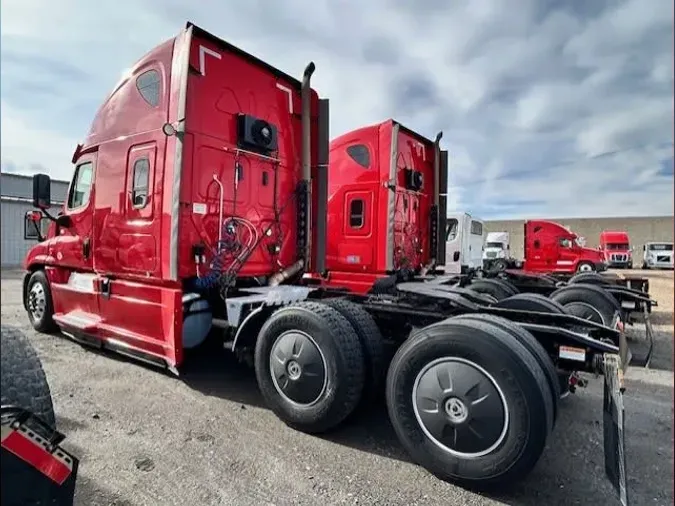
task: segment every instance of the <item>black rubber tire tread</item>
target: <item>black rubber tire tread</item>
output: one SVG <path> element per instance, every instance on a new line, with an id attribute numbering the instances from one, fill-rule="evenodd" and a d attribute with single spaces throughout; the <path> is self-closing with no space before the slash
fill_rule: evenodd
<path id="1" fill-rule="evenodd" d="M 382 393 L 387 367 L 383 337 L 373 317 L 362 307 L 355 303 L 346 299 L 334 298 L 320 301 L 335 309 L 350 322 L 356 333 L 362 346 L 365 365 L 365 375 L 366 379 L 363 392 L 363 400 L 370 400 Z"/>
<path id="2" fill-rule="evenodd" d="M 503 259 L 497 259 L 493 264 L 493 269 L 491 269 L 492 271 L 497 272 L 501 272 L 509 268 L 509 264 L 507 260 Z"/>
<path id="3" fill-rule="evenodd" d="M 524 477 L 535 465 L 545 448 L 549 427 L 546 415 L 546 398 L 550 397 L 549 387 L 544 373 L 533 355 L 509 333 L 488 322 L 450 318 L 419 330 L 409 337 L 399 349 L 393 359 L 387 375 L 386 399 L 390 419 L 400 441 L 413 460 L 440 479 L 483 490 L 511 485 Z M 500 386 L 509 406 L 510 423 L 505 440 L 494 452 L 479 458 L 466 458 L 454 456 L 438 447 L 423 432 L 415 417 L 412 402 L 412 389 L 416 376 L 425 365 L 438 358 L 447 356 L 465 358 L 481 366 L 491 374 Z"/>
<path id="4" fill-rule="evenodd" d="M 535 358 L 546 376 L 551 396 L 550 400 L 551 420 L 549 434 L 554 427 L 557 420 L 558 412 L 558 401 L 561 395 L 560 384 L 557 370 L 550 356 L 546 351 L 538 340 L 527 330 L 516 323 L 501 317 L 495 315 L 485 314 L 465 314 L 453 318 L 459 320 L 466 320 L 485 321 L 490 323 L 509 333 L 513 337 L 519 341 Z"/>
<path id="5" fill-rule="evenodd" d="M 254 360 L 257 382 L 262 394 L 271 410 L 290 427 L 306 433 L 322 433 L 334 428 L 344 421 L 354 410 L 360 401 L 363 389 L 365 376 L 365 367 L 363 353 L 360 341 L 350 322 L 335 309 L 319 302 L 302 302 L 280 308 L 269 317 L 260 330 L 256 344 Z M 323 398 L 311 406 L 296 406 L 284 400 L 277 391 L 272 380 L 269 368 L 269 356 L 272 345 L 280 333 L 292 329 L 303 330 L 312 337 L 321 350 L 326 361 L 328 386 L 323 393 Z"/>
<path id="6" fill-rule="evenodd" d="M 613 318 L 617 312 L 621 313 L 621 307 L 618 301 L 608 292 L 601 287 L 593 284 L 586 284 L 577 283 L 562 287 L 551 294 L 550 298 L 564 306 L 576 302 L 583 302 L 595 308 L 601 315 L 605 326 L 611 325 Z"/>
<path id="7" fill-rule="evenodd" d="M 573 284 L 578 284 L 580 283 L 587 284 L 608 285 L 613 283 L 608 278 L 596 272 L 583 272 L 574 275 L 569 279 L 568 283 Z"/>
<path id="8" fill-rule="evenodd" d="M 467 288 L 478 293 L 482 293 L 490 295 L 496 299 L 501 300 L 513 295 L 518 292 L 513 293 L 510 288 L 499 281 L 501 280 L 482 278 L 473 279 Z"/>
<path id="9" fill-rule="evenodd" d="M 567 312 L 563 305 L 552 299 L 541 294 L 533 293 L 520 293 L 502 300 L 493 305 L 494 307 L 541 312 L 560 314 L 566 314 Z"/>
<path id="10" fill-rule="evenodd" d="M 494 280 L 499 282 L 502 286 L 509 287 L 507 288 L 511 291 L 511 295 L 515 295 L 522 292 L 509 280 L 501 277 L 497 277 L 499 278 L 494 278 Z"/>
<path id="11" fill-rule="evenodd" d="M 28 313 L 29 319 L 34 329 L 39 332 L 49 334 L 56 332 L 59 329 L 53 319 L 54 312 L 52 299 L 50 285 L 45 272 L 42 270 L 36 270 L 29 279 L 26 292 L 26 297 L 27 297 L 35 283 L 42 283 L 45 294 L 45 304 L 46 302 L 45 312 L 41 320 L 34 320 L 30 311 Z"/>
<path id="12" fill-rule="evenodd" d="M 28 339 L 19 329 L 2 325 L 1 330 L 0 381 L 0 396 L 2 405 L 13 405 L 28 410 L 53 428 L 57 427 L 50 388 L 40 361 L 35 350 Z"/>

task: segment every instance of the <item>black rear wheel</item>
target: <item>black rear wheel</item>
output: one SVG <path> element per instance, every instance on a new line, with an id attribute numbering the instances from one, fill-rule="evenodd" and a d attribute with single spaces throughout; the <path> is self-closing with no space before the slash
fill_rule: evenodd
<path id="1" fill-rule="evenodd" d="M 524 477 L 536 463 L 543 451 L 549 431 L 546 398 L 551 396 L 545 374 L 532 354 L 509 333 L 488 322 L 451 318 L 417 331 L 400 347 L 393 359 L 388 372 L 386 393 L 387 405 L 392 424 L 402 444 L 415 461 L 441 479 L 477 488 L 486 488 L 510 484 Z"/>
<path id="2" fill-rule="evenodd" d="M 520 293 L 501 300 L 493 306 L 495 307 L 510 309 L 559 314 L 565 314 L 567 310 L 559 303 L 541 294 L 533 293 Z"/>
<path id="3" fill-rule="evenodd" d="M 471 281 L 467 288 L 475 292 L 491 295 L 493 297 L 497 300 L 501 300 L 516 294 L 518 292 L 513 290 L 510 286 L 497 279 L 476 278 Z"/>
<path id="4" fill-rule="evenodd" d="M 560 288 L 551 294 L 551 299 L 563 305 L 568 313 L 606 326 L 610 326 L 614 323 L 614 319 L 621 311 L 621 307 L 614 297 L 600 286 L 593 284 L 588 284 L 574 283 Z"/>
<path id="5" fill-rule="evenodd" d="M 361 344 L 354 329 L 347 319 L 336 310 L 327 305 L 315 302 L 304 302 L 281 308 L 273 313 L 261 328 L 256 345 L 254 361 L 256 376 L 260 390 L 268 405 L 277 416 L 287 424 L 297 430 L 310 433 L 324 432 L 337 426 L 351 414 L 361 398 L 364 382 L 364 359 Z"/>
<path id="6" fill-rule="evenodd" d="M 546 399 L 547 403 L 547 415 L 550 411 L 550 429 L 552 430 L 556 422 L 558 411 L 558 400 L 561 396 L 560 380 L 553 361 L 541 344 L 531 333 L 516 323 L 506 319 L 494 315 L 486 314 L 466 314 L 455 317 L 454 320 L 471 320 L 487 322 L 498 327 L 502 330 L 506 331 L 528 350 L 536 359 L 545 374 L 550 391 L 551 397 Z"/>
<path id="7" fill-rule="evenodd" d="M 383 337 L 373 317 L 359 305 L 346 299 L 337 299 L 322 299 L 323 303 L 328 305 L 336 310 L 347 319 L 355 331 L 361 344 L 364 357 L 366 381 L 364 387 L 364 400 L 371 400 L 381 393 L 386 375 L 386 358 Z"/>

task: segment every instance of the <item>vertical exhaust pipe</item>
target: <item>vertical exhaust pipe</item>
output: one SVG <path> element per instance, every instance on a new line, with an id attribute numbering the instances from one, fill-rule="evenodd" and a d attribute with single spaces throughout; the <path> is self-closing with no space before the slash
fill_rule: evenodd
<path id="1" fill-rule="evenodd" d="M 311 204 L 312 200 L 311 181 L 311 142 L 312 138 L 311 125 L 311 78 L 316 68 L 314 62 L 310 62 L 306 67 L 303 73 L 301 89 L 301 98 L 302 108 L 301 112 L 302 138 L 302 152 L 301 156 L 302 168 L 302 176 L 298 198 L 298 253 L 306 268 L 310 260 L 311 226 Z"/>
<path id="2" fill-rule="evenodd" d="M 301 92 L 302 110 L 302 170 L 303 180 L 307 182 L 311 180 L 311 88 L 310 84 L 311 78 L 316 68 L 314 62 L 310 62 L 305 69 L 303 75 Z"/>
<path id="3" fill-rule="evenodd" d="M 424 267 L 424 273 L 437 264 L 439 259 L 438 255 L 439 251 L 439 228 L 441 221 L 439 205 L 440 202 L 441 178 L 440 174 L 441 170 L 441 159 L 440 141 L 443 135 L 443 131 L 439 131 L 434 141 L 433 188 L 433 198 L 431 210 L 429 231 L 430 235 L 429 239 L 430 261 L 428 265 Z"/>
<path id="4" fill-rule="evenodd" d="M 434 143 L 434 188 L 433 205 L 438 207 L 439 205 L 440 185 L 441 187 L 440 174 L 440 140 L 442 139 L 443 133 L 442 131 L 439 131 L 436 136 Z"/>

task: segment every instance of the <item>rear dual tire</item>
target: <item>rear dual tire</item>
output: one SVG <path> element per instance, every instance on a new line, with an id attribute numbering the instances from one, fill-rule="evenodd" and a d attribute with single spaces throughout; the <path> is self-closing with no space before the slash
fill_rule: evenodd
<path id="1" fill-rule="evenodd" d="M 308 433 L 321 433 L 337 427 L 353 412 L 361 399 L 366 379 L 366 371 L 363 348 L 358 335 L 351 323 L 336 309 L 320 302 L 303 302 L 279 309 L 269 317 L 260 330 L 255 348 L 254 365 L 259 388 L 268 406 L 281 420 L 294 429 Z"/>
<path id="2" fill-rule="evenodd" d="M 448 319 L 416 331 L 398 350 L 392 361 L 387 375 L 386 398 L 390 419 L 403 446 L 414 460 L 439 478 L 473 488 L 490 488 L 511 483 L 525 476 L 534 466 L 543 452 L 551 427 L 552 407 L 554 403 L 550 382 L 534 354 L 514 336 L 508 325 L 498 321 L 457 317 Z"/>

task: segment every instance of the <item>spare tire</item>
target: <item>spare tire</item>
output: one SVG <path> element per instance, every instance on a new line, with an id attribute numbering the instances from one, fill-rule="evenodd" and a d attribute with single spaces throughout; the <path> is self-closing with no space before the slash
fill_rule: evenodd
<path id="1" fill-rule="evenodd" d="M 52 428 L 56 428 L 55 414 L 50 389 L 40 361 L 33 347 L 26 337 L 19 329 L 2 325 L 1 330 L 0 381 L 0 390 L 1 404 L 5 406 L 10 405 L 22 408 L 39 417 Z"/>

